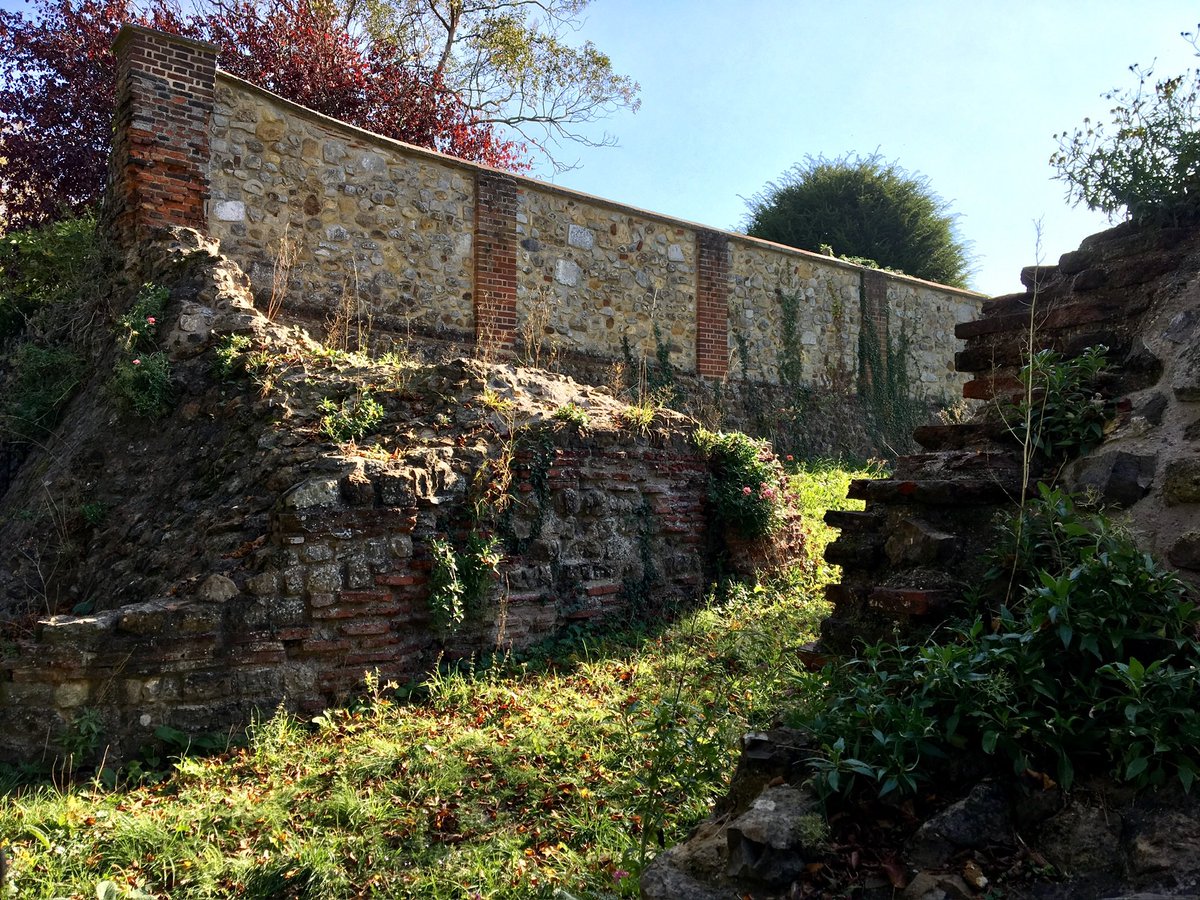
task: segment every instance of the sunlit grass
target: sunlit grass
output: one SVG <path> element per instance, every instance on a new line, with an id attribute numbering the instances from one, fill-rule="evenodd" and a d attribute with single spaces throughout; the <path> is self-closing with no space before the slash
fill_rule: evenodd
<path id="1" fill-rule="evenodd" d="M 659 631 L 580 632 L 536 652 L 434 674 L 401 702 L 391 686 L 376 684 L 356 709 L 329 712 L 310 723 L 277 714 L 251 729 L 248 746 L 215 757 L 182 759 L 160 785 L 111 789 L 95 784 L 24 789 L 0 804 L 0 843 L 10 847 L 12 896 L 96 898 L 99 890 L 115 897 L 328 897 L 501 898 L 636 897 L 639 871 L 660 847 L 677 843 L 708 812 L 733 769 L 739 736 L 749 729 L 766 727 L 804 684 L 792 651 L 812 638 L 826 609 L 811 567 L 761 585 L 727 585 L 701 606 Z M 830 465 L 803 470 L 792 478 L 818 533 L 821 504 L 842 504 L 851 474 Z"/>

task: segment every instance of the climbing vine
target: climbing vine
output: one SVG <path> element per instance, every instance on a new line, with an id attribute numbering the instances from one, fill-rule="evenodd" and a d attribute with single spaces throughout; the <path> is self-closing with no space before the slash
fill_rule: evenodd
<path id="1" fill-rule="evenodd" d="M 912 444 L 911 433 L 923 420 L 926 412 L 925 405 L 915 397 L 909 369 L 911 354 L 911 339 L 906 321 L 901 319 L 898 334 L 894 337 L 886 330 L 880 334 L 874 317 L 868 314 L 863 290 L 860 285 L 862 311 L 859 341 L 858 393 L 866 408 L 868 426 L 872 439 L 894 452 L 908 450 Z"/>

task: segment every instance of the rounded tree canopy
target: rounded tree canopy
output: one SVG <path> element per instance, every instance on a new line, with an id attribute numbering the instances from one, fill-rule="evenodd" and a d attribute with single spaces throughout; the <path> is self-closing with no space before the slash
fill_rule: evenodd
<path id="1" fill-rule="evenodd" d="M 748 201 L 747 232 L 751 236 L 815 252 L 829 252 L 850 260 L 892 269 L 927 280 L 965 288 L 971 262 L 967 243 L 958 238 L 954 224 L 957 216 L 948 212 L 949 204 L 932 191 L 926 178 L 906 172 L 895 163 L 883 161 L 879 154 L 852 158 L 849 154 L 836 160 L 809 156 Z"/>

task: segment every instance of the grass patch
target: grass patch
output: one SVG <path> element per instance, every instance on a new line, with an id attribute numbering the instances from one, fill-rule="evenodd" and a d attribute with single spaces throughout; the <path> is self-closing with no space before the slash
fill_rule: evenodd
<path id="1" fill-rule="evenodd" d="M 639 872 L 659 848 L 681 841 L 726 787 L 742 732 L 770 725 L 777 709 L 795 703 L 797 686 L 806 684 L 791 651 L 811 638 L 827 609 L 809 574 L 798 571 L 767 584 L 725 584 L 700 608 L 656 632 L 635 628 L 613 634 L 582 630 L 533 651 L 439 672 L 401 692 L 375 682 L 361 704 L 302 723 L 280 713 L 252 728 L 248 746 L 206 758 L 183 758 L 160 784 L 107 789 L 97 782 L 65 788 L 24 787 L 0 803 L 0 840 L 9 845 L 13 882 L 20 896 L 95 897 L 102 882 L 155 896 L 500 898 L 635 897 Z"/>

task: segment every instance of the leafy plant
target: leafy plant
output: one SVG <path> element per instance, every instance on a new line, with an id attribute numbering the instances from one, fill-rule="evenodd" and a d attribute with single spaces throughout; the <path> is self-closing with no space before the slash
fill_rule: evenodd
<path id="1" fill-rule="evenodd" d="M 17 348 L 11 357 L 13 370 L 6 399 L 0 409 L 3 415 L 1 433 L 21 441 L 35 441 L 44 438 L 57 422 L 62 411 L 70 397 L 78 386 L 83 372 L 82 362 L 72 351 L 61 347 L 46 348 L 26 343 Z"/>
<path id="2" fill-rule="evenodd" d="M 430 543 L 431 563 L 429 605 L 435 630 L 444 636 L 457 631 L 471 613 L 480 607 L 496 579 L 503 557 L 500 540 L 496 537 L 473 532 L 468 536 L 465 550 L 458 553 L 447 539 L 436 538 Z"/>
<path id="3" fill-rule="evenodd" d="M 488 385 L 484 389 L 481 395 L 481 402 L 486 409 L 504 415 L 510 413 L 515 405 L 513 400 L 503 397 L 498 391 Z"/>
<path id="4" fill-rule="evenodd" d="M 321 419 L 321 430 L 332 440 L 339 443 L 358 439 L 368 433 L 383 421 L 385 413 L 382 405 L 368 391 L 360 389 L 356 395 L 337 404 L 329 398 L 324 398 L 319 405 L 324 414 Z"/>
<path id="5" fill-rule="evenodd" d="M 10 232 L 0 237 L 0 342 L 19 333 L 24 329 L 27 320 L 41 310 L 65 304 L 95 288 L 98 277 L 104 267 L 104 247 L 97 233 L 95 220 L 91 215 L 66 219 L 44 227 Z"/>
<path id="6" fill-rule="evenodd" d="M 130 308 L 118 318 L 117 325 L 120 332 L 121 351 L 114 368 L 114 373 L 110 385 L 117 397 L 124 401 L 133 412 L 142 417 L 157 418 L 169 412 L 175 402 L 170 359 L 166 353 L 158 349 L 157 336 L 169 297 L 169 291 L 164 287 L 147 283 L 142 285 Z"/>
<path id="7" fill-rule="evenodd" d="M 739 432 L 713 432 L 698 428 L 695 438 L 700 449 L 708 457 L 710 476 L 708 496 L 717 525 L 726 528 L 745 538 L 757 538 L 767 535 L 777 527 L 780 521 L 785 484 L 781 467 L 766 444 Z"/>
<path id="8" fill-rule="evenodd" d="M 1138 81 L 1133 90 L 1111 90 L 1102 96 L 1113 104 L 1109 124 L 1084 120 L 1083 127 L 1055 135 L 1059 149 L 1049 158 L 1057 179 L 1066 183 L 1069 201 L 1106 213 L 1110 219 L 1123 210 L 1128 218 L 1141 222 L 1169 223 L 1194 212 L 1200 181 L 1200 73 L 1189 71 L 1175 77 L 1156 79 L 1153 70 L 1134 65 L 1129 68 Z M 1196 36 L 1184 35 L 1195 45 Z"/>
<path id="9" fill-rule="evenodd" d="M 170 294 L 168 288 L 150 283 L 144 283 L 130 308 L 118 318 L 117 323 L 123 334 L 123 346 L 126 352 L 131 353 L 156 349 L 158 345 L 156 338 Z"/>
<path id="10" fill-rule="evenodd" d="M 251 346 L 251 340 L 247 335 L 231 334 L 219 339 L 214 348 L 215 360 L 213 366 L 213 372 L 215 376 L 223 380 L 228 380 L 240 371 L 247 368 L 246 355 Z"/>
<path id="11" fill-rule="evenodd" d="M 1020 377 L 1027 399 L 1010 406 L 1010 419 L 1015 418 L 1021 431 L 1028 422 L 1030 447 L 1046 461 L 1059 463 L 1082 455 L 1103 441 L 1105 425 L 1113 414 L 1113 405 L 1096 392 L 1098 380 L 1107 365 L 1105 345 L 1098 345 L 1086 349 L 1076 356 L 1067 359 L 1056 351 L 1045 349 L 1035 352 L 1021 371 Z"/>
<path id="12" fill-rule="evenodd" d="M 572 401 L 560 406 L 553 412 L 552 417 L 555 421 L 571 427 L 580 432 L 588 430 L 591 424 L 590 416 L 586 410 Z"/>
<path id="13" fill-rule="evenodd" d="M 988 626 L 982 617 L 954 624 L 942 642 L 916 646 L 878 645 L 851 661 L 827 668 L 829 695 L 797 717 L 811 728 L 825 752 L 814 781 L 825 793 L 849 793 L 868 785 L 880 794 L 915 792 L 918 785 L 947 771 L 946 760 L 955 753 L 1004 759 L 1015 770 L 1050 771 L 1068 789 L 1080 770 L 1104 772 L 1140 787 L 1176 777 L 1189 789 L 1200 766 L 1200 716 L 1185 698 L 1200 687 L 1200 645 L 1195 641 L 1200 614 L 1177 578 L 1160 567 L 1102 515 L 1080 516 L 1074 503 L 1061 492 L 1042 486 L 1038 497 L 1029 502 L 1027 514 L 1040 523 L 1029 538 L 1040 550 L 1029 557 L 1032 569 L 1016 606 L 1002 606 Z"/>
<path id="14" fill-rule="evenodd" d="M 473 531 L 467 538 L 465 551 L 457 555 L 458 572 L 462 588 L 462 598 L 468 612 L 482 604 L 499 575 L 499 567 L 504 557 L 500 539 L 493 535 L 484 535 Z"/>
<path id="15" fill-rule="evenodd" d="M 99 748 L 103 735 L 103 724 L 98 708 L 87 707 L 78 711 L 72 719 L 59 741 L 63 749 L 75 762 L 90 756 Z"/>
<path id="16" fill-rule="evenodd" d="M 88 525 L 95 526 L 101 525 L 109 512 L 107 504 L 102 501 L 92 501 L 81 505 L 80 512 L 84 520 Z"/>
<path id="17" fill-rule="evenodd" d="M 434 538 L 430 543 L 431 566 L 429 578 L 429 605 L 433 627 L 439 633 L 445 635 L 454 632 L 465 620 L 464 587 L 459 575 L 457 555 L 449 541 L 441 538 Z"/>
<path id="18" fill-rule="evenodd" d="M 621 422 L 627 427 L 643 435 L 648 434 L 653 424 L 654 419 L 657 413 L 657 407 L 647 400 L 640 403 L 632 404 L 623 408 L 619 413 Z"/>
<path id="19" fill-rule="evenodd" d="M 111 384 L 114 391 L 139 417 L 158 418 L 167 414 L 174 405 L 174 389 L 171 379 L 171 367 L 169 357 L 160 350 L 150 353 L 121 359 L 117 362 Z"/>
<path id="20" fill-rule="evenodd" d="M 868 426 L 874 438 L 897 456 L 913 445 L 912 433 L 927 412 L 924 404 L 913 395 L 913 379 L 910 374 L 911 340 L 906 323 L 902 322 L 895 337 L 886 330 L 881 334 L 873 317 L 864 314 L 859 335 L 859 359 L 858 390 L 869 415 Z"/>

